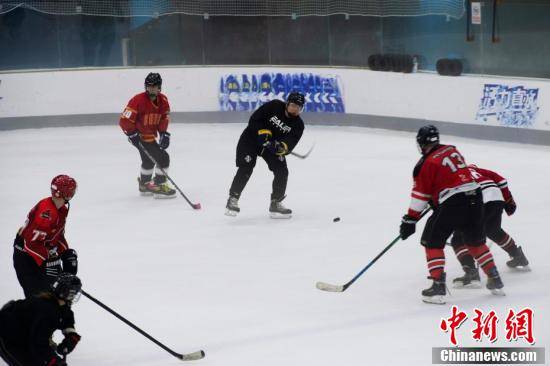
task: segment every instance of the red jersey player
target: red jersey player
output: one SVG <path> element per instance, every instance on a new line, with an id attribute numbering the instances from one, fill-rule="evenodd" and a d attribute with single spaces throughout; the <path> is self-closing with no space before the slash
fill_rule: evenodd
<path id="1" fill-rule="evenodd" d="M 14 242 L 14 265 L 19 282 L 22 287 L 27 298 L 35 294 L 45 291 L 51 291 L 50 286 L 62 271 L 77 275 L 77 256 L 76 251 L 70 249 L 64 235 L 65 224 L 69 209 L 69 202 L 76 192 L 77 184 L 74 179 L 66 175 L 58 175 L 51 181 L 51 197 L 44 198 L 32 208 L 23 227 L 19 229 Z"/>
<path id="2" fill-rule="evenodd" d="M 487 169 L 483 169 L 473 165 L 469 165 L 468 167 L 474 178 L 480 185 L 482 190 L 484 206 L 484 225 L 488 238 L 495 242 L 498 246 L 507 252 L 511 258 L 506 264 L 511 268 L 522 270 L 529 270 L 528 261 L 523 252 L 522 248 L 517 246 L 513 238 L 502 229 L 502 215 L 504 210 L 509 216 L 513 215 L 516 209 L 516 205 L 508 186 L 507 180 L 496 172 Z M 465 244 L 463 236 L 460 232 L 454 232 L 451 244 L 465 272 L 464 276 L 453 279 L 453 286 L 456 288 L 480 288 L 480 277 L 473 258 Z"/>
<path id="3" fill-rule="evenodd" d="M 422 157 L 414 168 L 413 175 L 414 181 L 408 213 L 403 217 L 400 229 L 401 238 L 405 240 L 415 232 L 415 226 L 423 211 L 431 200 L 435 210 L 426 223 L 420 242 L 425 248 L 429 273 L 433 283 L 431 287 L 422 291 L 423 301 L 430 303 L 445 303 L 446 287 L 445 261 L 444 248 L 447 240 L 455 230 L 463 233 L 466 245 L 488 277 L 487 288 L 495 294 L 502 294 L 503 284 L 497 270 L 491 253 L 485 242 L 483 226 L 483 202 L 480 188 L 466 165 L 463 157 L 454 146 L 439 144 L 439 132 L 435 126 L 429 125 L 419 129 L 416 139 Z"/>
<path id="4" fill-rule="evenodd" d="M 141 157 L 141 172 L 138 182 L 139 191 L 143 195 L 152 195 L 156 198 L 174 198 L 176 192 L 167 182 L 167 178 L 160 168 L 167 172 L 170 164 L 170 158 L 166 150 L 170 143 L 170 134 L 167 130 L 169 123 L 169 115 L 170 109 L 167 97 L 161 93 L 162 80 L 159 73 L 149 73 L 145 80 L 145 92 L 136 95 L 129 101 L 120 118 L 119 124 L 131 143 L 138 149 Z M 143 148 L 153 157 L 154 162 L 144 153 Z M 159 134 L 159 143 L 155 140 Z M 155 170 L 155 163 L 158 165 Z M 153 171 L 155 175 L 153 180 Z"/>

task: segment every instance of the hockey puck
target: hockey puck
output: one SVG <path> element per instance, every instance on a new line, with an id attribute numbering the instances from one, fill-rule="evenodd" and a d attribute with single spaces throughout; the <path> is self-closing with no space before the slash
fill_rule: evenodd
<path id="1" fill-rule="evenodd" d="M 335 217 L 333 220 L 333 222 L 339 222 L 340 221 L 340 217 Z"/>

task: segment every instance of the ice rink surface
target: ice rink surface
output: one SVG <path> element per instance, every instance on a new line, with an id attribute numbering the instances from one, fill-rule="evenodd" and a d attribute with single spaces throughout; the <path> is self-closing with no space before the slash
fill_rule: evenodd
<path id="1" fill-rule="evenodd" d="M 537 346 L 550 349 L 550 246 L 548 235 L 550 200 L 550 148 L 536 146 L 456 138 L 442 134 L 442 143 L 456 144 L 468 161 L 506 176 L 519 208 L 513 218 L 504 217 L 504 228 L 522 245 L 534 271 L 514 274 L 504 266 L 508 256 L 494 244 L 492 250 L 505 284 L 506 297 L 495 297 L 486 290 L 452 290 L 446 306 L 423 304 L 419 292 L 428 286 L 424 249 L 418 244 L 423 222 L 406 242 L 399 242 L 344 294 L 324 293 L 315 288 L 316 280 L 344 284 L 396 236 L 400 219 L 408 207 L 413 168 L 419 157 L 412 133 L 345 127 L 308 126 L 296 152 L 305 152 L 316 141 L 315 149 L 306 161 L 288 157 L 290 176 L 285 204 L 295 212 L 292 220 L 273 220 L 267 217 L 272 176 L 261 159 L 240 201 L 241 214 L 235 218 L 223 216 L 229 186 L 235 172 L 234 157 L 236 144 L 244 124 L 172 124 L 171 175 L 190 198 L 202 204 L 202 211 L 193 211 L 183 199 L 156 200 L 138 195 L 136 178 L 139 170 L 138 154 L 115 125 L 110 126 L 7 131 L 0 133 L 0 164 L 3 175 L 0 217 L 0 303 L 23 296 L 12 266 L 12 239 L 33 205 L 48 194 L 51 177 L 64 172 L 76 178 L 79 189 L 71 204 L 66 233 L 69 242 L 80 254 L 79 273 L 86 290 L 177 351 L 190 352 L 203 348 L 208 355 L 196 365 L 317 365 L 431 365 L 431 348 L 449 346 L 449 335 L 438 329 L 441 318 L 450 316 L 453 303 L 471 317 L 457 332 L 460 346 L 525 346 L 523 339 L 511 344 L 505 340 L 504 320 L 510 307 L 517 311 L 530 306 L 535 312 L 534 332 Z M 82 341 L 69 359 L 70 365 L 175 365 L 181 363 L 84 297 L 74 307 Z M 494 344 L 471 340 L 473 308 L 497 311 L 499 338 Z M 462 274 L 451 248 L 446 249 L 448 279 Z"/>

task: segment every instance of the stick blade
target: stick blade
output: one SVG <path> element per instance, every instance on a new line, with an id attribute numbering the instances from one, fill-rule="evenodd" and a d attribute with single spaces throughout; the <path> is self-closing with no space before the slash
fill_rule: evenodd
<path id="1" fill-rule="evenodd" d="M 331 292 L 343 292 L 345 289 L 343 285 L 336 285 L 330 284 L 323 282 L 317 282 L 316 285 L 317 289 L 324 291 Z"/>
<path id="2" fill-rule="evenodd" d="M 192 204 L 193 209 L 198 210 L 200 210 L 202 207 L 200 203 L 194 203 L 196 204 Z"/>
<path id="3" fill-rule="evenodd" d="M 179 358 L 183 361 L 192 361 L 199 360 L 205 357 L 205 352 L 202 350 L 198 350 L 200 351 L 192 352 L 194 353 L 182 354 Z"/>

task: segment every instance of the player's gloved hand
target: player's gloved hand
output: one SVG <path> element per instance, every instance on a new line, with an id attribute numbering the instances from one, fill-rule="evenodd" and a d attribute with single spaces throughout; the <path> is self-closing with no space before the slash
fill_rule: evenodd
<path id="1" fill-rule="evenodd" d="M 76 251 L 73 249 L 68 249 L 61 254 L 61 258 L 62 262 L 63 272 L 67 272 L 72 274 L 75 275 L 77 274 L 78 264 L 78 259 Z"/>
<path id="2" fill-rule="evenodd" d="M 129 142 L 133 144 L 134 146 L 139 148 L 140 139 L 140 135 L 138 131 L 136 131 L 132 133 L 127 134 Z"/>
<path id="3" fill-rule="evenodd" d="M 415 233 L 415 229 L 418 219 L 414 218 L 413 217 L 408 215 L 404 215 L 401 222 L 400 229 L 400 235 L 403 241 L 404 240 L 405 240 L 413 234 Z"/>
<path id="4" fill-rule="evenodd" d="M 266 129 L 263 129 L 258 131 L 258 144 L 261 145 L 270 140 L 272 136 L 272 132 L 270 130 Z"/>
<path id="5" fill-rule="evenodd" d="M 281 156 L 286 154 L 288 153 L 288 149 L 286 144 L 275 140 L 268 140 L 270 141 L 266 141 L 263 145 L 264 148 L 273 154 Z"/>
<path id="6" fill-rule="evenodd" d="M 169 132 L 160 132 L 159 145 L 159 146 L 162 150 L 166 150 L 169 146 L 170 142 L 170 136 L 171 136 Z"/>
<path id="7" fill-rule="evenodd" d="M 81 338 L 81 336 L 77 333 L 73 331 L 68 333 L 67 334 L 66 332 L 65 337 L 61 343 L 57 346 L 57 352 L 62 355 L 65 355 L 71 353 L 79 342 Z"/>
<path id="8" fill-rule="evenodd" d="M 517 206 L 512 196 L 511 198 L 507 201 L 506 202 L 504 208 L 508 216 L 510 216 L 514 214 L 517 208 Z"/>
<path id="9" fill-rule="evenodd" d="M 66 361 L 57 356 L 54 356 L 44 365 L 49 366 L 67 366 L 67 365 Z"/>

